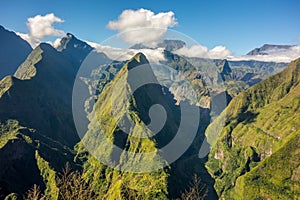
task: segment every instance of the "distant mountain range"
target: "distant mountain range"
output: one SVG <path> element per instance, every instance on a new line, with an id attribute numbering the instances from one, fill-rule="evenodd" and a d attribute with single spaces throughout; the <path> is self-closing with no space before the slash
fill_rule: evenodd
<path id="1" fill-rule="evenodd" d="M 269 55 L 270 52 L 272 52 L 286 50 L 290 49 L 290 48 L 295 46 L 293 45 L 276 45 L 268 44 L 264 44 L 262 47 L 258 48 L 256 48 L 252 50 L 248 53 L 246 54 L 249 55 Z"/>
<path id="2" fill-rule="evenodd" d="M 186 43 L 180 40 L 165 40 L 161 42 L 157 44 L 158 45 L 154 48 L 163 48 L 168 51 L 174 51 L 183 47 L 186 46 Z M 143 44 L 136 44 L 132 46 L 128 49 L 153 49 L 153 47 L 149 47 Z"/>

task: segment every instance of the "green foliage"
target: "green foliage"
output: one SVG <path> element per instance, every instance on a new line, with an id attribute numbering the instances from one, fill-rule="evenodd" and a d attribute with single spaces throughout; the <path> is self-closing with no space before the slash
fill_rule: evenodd
<path id="1" fill-rule="evenodd" d="M 209 156 L 206 166 L 211 175 L 215 178 L 215 187 L 220 197 L 232 199 L 244 199 L 267 198 L 269 195 L 275 199 L 291 199 L 300 192 L 296 182 L 292 180 L 291 172 L 295 170 L 300 164 L 298 157 L 299 147 L 293 143 L 300 134 L 300 112 L 299 108 L 300 88 L 300 59 L 291 63 L 289 67 L 279 74 L 269 78 L 243 92 L 233 99 L 229 105 L 222 113 L 208 128 L 206 132 L 208 139 L 212 146 L 212 150 Z M 292 156 L 294 151 L 296 156 Z"/>
<path id="2" fill-rule="evenodd" d="M 123 115 L 127 116 L 133 120 L 135 124 L 128 135 L 124 140 L 123 144 L 127 151 L 139 153 L 144 152 L 157 152 L 156 141 L 150 138 L 140 138 L 139 136 L 148 132 L 150 133 L 146 126 L 140 118 L 141 112 L 145 112 L 143 107 L 137 107 L 143 103 L 147 103 L 155 95 L 155 90 L 151 90 L 152 93 L 135 94 L 133 99 L 127 99 L 130 93 L 130 86 L 127 80 L 128 70 L 141 62 L 143 64 L 148 62 L 142 54 L 138 54 L 127 62 L 110 83 L 106 85 L 101 94 L 99 95 L 93 111 L 89 116 L 91 121 L 88 131 L 84 138 L 83 143 L 90 147 L 95 148 L 95 152 L 99 152 L 107 162 L 111 162 L 111 154 L 113 153 L 111 147 L 111 141 L 119 142 L 117 138 L 120 133 L 117 125 L 121 122 Z M 146 199 L 166 199 L 168 194 L 167 187 L 167 181 L 168 175 L 165 170 L 160 170 L 153 172 L 140 174 L 136 173 L 122 172 L 108 168 L 90 155 L 88 155 L 84 165 L 83 176 L 91 185 L 97 195 L 102 196 L 106 199 L 125 199 L 129 198 Z M 120 158 L 120 164 L 128 163 L 122 167 L 128 168 L 139 167 L 139 163 L 136 163 L 134 157 L 125 157 L 121 153 Z M 82 145 L 78 145 L 78 153 L 83 155 L 85 150 Z M 149 167 L 151 168 L 157 161 L 152 159 L 147 161 Z M 101 134 L 96 134 L 100 131 L 103 131 L 109 140 L 105 140 Z M 140 97 L 139 102 L 135 100 Z"/>
<path id="3" fill-rule="evenodd" d="M 41 175 L 45 181 L 46 183 L 45 198 L 48 199 L 58 199 L 59 188 L 57 186 L 56 179 L 55 181 L 56 173 L 51 167 L 50 167 L 48 162 L 43 159 L 39 154 L 37 150 L 36 152 L 36 156 L 38 168 L 40 169 Z"/>
<path id="4" fill-rule="evenodd" d="M 263 198 L 265 199 L 269 197 L 272 199 L 295 199 L 300 196 L 300 177 L 299 172 L 300 142 L 300 137 L 299 133 L 294 133 L 290 139 L 283 147 L 260 163 L 251 171 L 238 179 L 236 183 L 235 194 L 245 199 Z"/>
<path id="5" fill-rule="evenodd" d="M 4 200 L 19 200 L 20 198 L 18 194 L 14 193 L 7 195 Z"/>

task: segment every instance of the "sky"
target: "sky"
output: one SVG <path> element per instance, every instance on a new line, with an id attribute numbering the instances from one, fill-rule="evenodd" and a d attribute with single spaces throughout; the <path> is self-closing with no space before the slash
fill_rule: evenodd
<path id="1" fill-rule="evenodd" d="M 118 26 L 109 25 L 110 21 L 118 22 L 120 16 L 124 10 L 131 10 L 136 11 L 142 8 L 149 11 L 153 12 L 154 14 L 171 12 L 172 16 L 165 20 L 171 19 L 166 26 L 167 27 L 185 34 L 194 39 L 201 45 L 211 49 L 217 46 L 224 46 L 228 49 L 235 55 L 243 55 L 251 50 L 264 44 L 300 44 L 300 1 L 294 0 L 204 0 L 193 1 L 189 0 L 92 0 L 85 1 L 81 0 L 76 1 L 62 0 L 45 0 L 41 1 L 31 0 L 16 0 L 12 1 L 0 1 L 0 24 L 6 28 L 20 33 L 27 34 L 30 28 L 26 25 L 28 18 L 32 18 L 38 15 L 44 16 L 51 13 L 55 16 L 50 17 L 56 30 L 45 30 L 58 37 L 67 32 L 74 34 L 78 38 L 99 43 L 123 30 L 120 20 Z M 42 37 L 36 32 L 35 36 L 40 40 L 45 41 L 54 37 Z"/>

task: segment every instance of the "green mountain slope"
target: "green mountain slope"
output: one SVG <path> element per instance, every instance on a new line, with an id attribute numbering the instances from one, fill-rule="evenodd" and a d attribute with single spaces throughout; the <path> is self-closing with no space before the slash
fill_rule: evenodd
<path id="1" fill-rule="evenodd" d="M 113 80 L 105 86 L 102 92 L 98 97 L 92 113 L 89 115 L 90 122 L 88 131 L 84 137 L 82 142 L 78 144 L 77 148 L 78 152 L 78 159 L 85 160 L 84 169 L 84 176 L 90 181 L 97 193 L 107 199 L 127 199 L 129 195 L 133 195 L 137 198 L 146 199 L 164 199 L 178 197 L 182 191 L 188 187 L 189 180 L 187 177 L 191 178 L 197 165 L 197 146 L 202 140 L 198 140 L 175 164 L 169 165 L 168 160 L 160 149 L 170 142 L 176 134 L 178 130 L 180 119 L 180 111 L 168 89 L 156 84 L 150 84 L 143 86 L 135 91 L 131 97 L 131 91 L 134 87 L 129 71 L 143 65 L 146 71 L 140 73 L 140 77 L 156 80 L 152 70 L 146 58 L 143 54 L 139 53 L 129 60 L 115 76 Z M 154 130 L 146 126 L 151 122 L 148 114 L 150 106 L 159 104 L 163 106 L 166 111 L 167 117 L 165 124 L 159 133 L 151 137 Z M 121 126 L 127 123 L 125 116 L 133 120 L 133 124 L 126 134 Z M 203 129 L 210 119 L 206 119 L 207 122 L 201 121 L 200 128 L 203 134 Z M 199 124 L 193 124 L 194 119 L 190 119 L 190 127 L 196 126 Z M 119 151 L 111 145 L 114 144 L 123 150 Z M 156 167 L 167 165 L 165 168 L 157 170 Z M 138 171 L 144 169 L 138 173 L 134 173 L 131 171 Z M 146 134 L 148 137 L 144 138 L 140 137 Z M 149 156 L 139 155 L 149 153 Z M 129 101 L 125 100 L 129 97 Z M 198 139 L 202 137 L 198 135 Z"/>
<path id="2" fill-rule="evenodd" d="M 238 199 L 242 198 L 246 199 L 265 198 L 269 196 L 273 199 L 290 199 L 295 196 L 299 196 L 299 179 L 298 168 L 300 161 L 297 157 L 299 154 L 299 147 L 296 141 L 298 140 L 300 132 L 300 59 L 293 62 L 282 72 L 267 79 L 243 92 L 233 99 L 229 105 L 222 113 L 208 128 L 206 132 L 208 140 L 212 147 L 208 162 L 206 165 L 209 171 L 216 181 L 215 187 L 220 197 L 224 197 L 230 199 Z"/>
<path id="3" fill-rule="evenodd" d="M 69 34 L 64 42 L 64 49 L 58 51 L 48 44 L 42 44 L 32 51 L 24 63 L 19 67 L 14 76 L 8 76 L 0 81 L 0 123 L 2 128 L 0 132 L 1 141 L 0 152 L 1 150 L 0 183 L 4 195 L 14 192 L 21 194 L 31 188 L 34 183 L 40 185 L 42 189 L 46 189 L 46 193 L 51 194 L 51 189 L 55 190 L 54 178 L 54 174 L 62 169 L 67 162 L 76 167 L 73 161 L 74 155 L 73 147 L 79 140 L 74 124 L 72 116 L 72 90 L 75 77 L 83 59 L 93 49 L 85 43 L 77 39 Z"/>
<path id="4" fill-rule="evenodd" d="M 136 92 L 131 100 L 125 104 L 126 99 L 130 94 L 131 86 L 127 79 L 129 70 L 140 65 L 148 65 L 148 72 L 151 73 L 151 67 L 143 54 L 138 54 L 126 63 L 122 69 L 118 72 L 113 80 L 107 85 L 99 96 L 96 104 L 90 118 L 91 122 L 89 126 L 89 130 L 85 136 L 83 144 L 91 146 L 97 145 L 94 154 L 98 151 L 103 155 L 103 159 L 107 159 L 107 162 L 117 162 L 117 165 L 129 165 L 123 166 L 123 169 L 135 167 L 141 167 L 134 157 L 125 158 L 122 152 L 120 155 L 114 155 L 114 149 L 110 143 L 114 143 L 128 151 L 137 153 L 140 152 L 156 152 L 158 139 L 144 138 L 137 138 L 144 133 L 152 134 L 150 129 L 146 128 L 145 122 L 149 106 L 157 102 L 163 103 L 169 113 L 174 111 L 169 107 L 176 104 L 163 94 L 161 88 L 154 85 L 148 85 L 144 88 Z M 108 199 L 125 198 L 126 194 L 126 190 L 137 193 L 137 195 L 146 199 L 156 198 L 163 199 L 167 198 L 167 179 L 168 175 L 165 170 L 161 170 L 148 173 L 138 174 L 127 172 L 122 172 L 111 169 L 101 164 L 90 155 L 84 167 L 85 174 L 89 180 L 93 180 L 94 187 L 102 187 L 98 191 L 103 192 L 104 197 Z M 118 128 L 118 124 L 122 119 L 123 115 L 127 115 L 134 120 L 135 125 L 131 129 L 128 135 Z M 164 138 L 167 138 L 166 134 L 172 133 L 172 129 L 176 129 L 177 125 L 169 118 L 169 124 L 164 134 Z M 110 140 L 106 140 L 100 135 L 96 135 L 100 127 Z M 151 170 L 151 163 L 155 164 L 155 153 L 153 158 L 147 161 Z M 132 160 L 132 162 L 126 162 L 126 160 Z M 92 177 L 97 173 L 98 177 Z M 115 117 L 113 112 L 118 113 Z M 111 105 L 115 106 L 113 111 Z M 144 116 L 144 120 L 140 118 Z"/>
<path id="5" fill-rule="evenodd" d="M 44 136 L 35 130 L 30 128 L 25 127 L 19 124 L 19 122 L 15 120 L 9 120 L 4 123 L 0 123 L 0 161 L 1 159 L 0 168 L 0 194 L 5 196 L 6 195 L 13 192 L 21 194 L 25 194 L 32 185 L 35 184 L 39 185 L 48 195 L 52 195 L 53 191 L 56 187 L 54 180 L 56 172 L 61 170 L 66 162 L 74 163 L 72 162 L 74 155 L 74 151 L 58 142 Z"/>

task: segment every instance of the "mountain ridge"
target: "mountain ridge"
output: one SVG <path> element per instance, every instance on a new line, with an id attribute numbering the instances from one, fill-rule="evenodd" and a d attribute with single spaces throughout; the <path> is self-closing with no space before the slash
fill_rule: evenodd
<path id="1" fill-rule="evenodd" d="M 294 45 L 280 45 L 268 44 L 264 44 L 264 45 L 258 48 L 256 48 L 247 53 L 246 55 L 269 55 L 268 51 L 281 50 L 286 50 L 291 49 L 289 48 L 296 46 Z"/>
<path id="2" fill-rule="evenodd" d="M 0 25 L 0 45 L 1 43 L 0 50 L 0 79 L 8 75 L 13 75 L 15 71 L 19 66 L 26 58 L 30 53 L 32 50 L 32 48 L 27 41 L 24 40 L 14 32 L 6 30 L 3 26 Z"/>
<path id="3" fill-rule="evenodd" d="M 255 198 L 290 199 L 295 195 L 299 194 L 299 190 L 293 190 L 293 184 L 297 188 L 300 183 L 296 181 L 283 184 L 277 184 L 285 178 L 292 179 L 281 173 L 279 169 L 283 165 L 280 160 L 275 162 L 279 166 L 275 166 L 267 160 L 275 160 L 281 157 L 275 153 L 281 149 L 289 149 L 297 155 L 297 146 L 289 146 L 291 139 L 299 136 L 299 124 L 300 72 L 300 58 L 290 64 L 287 68 L 280 73 L 269 78 L 253 86 L 240 94 L 231 101 L 226 109 L 221 114 L 208 128 L 206 132 L 209 142 L 212 146 L 212 150 L 209 156 L 209 160 L 206 165 L 209 171 L 216 181 L 215 187 L 220 197 L 237 199 L 242 198 L 251 199 Z M 258 166 L 265 166 L 266 170 L 271 166 L 278 168 L 277 175 L 274 180 L 265 176 L 269 171 L 264 172 L 263 168 L 257 171 Z M 267 186 L 259 185 L 253 185 L 258 178 L 264 180 Z M 295 165 L 290 162 L 298 162 L 292 159 L 286 167 L 294 170 Z M 285 154 L 281 158 L 288 157 L 288 151 L 282 150 Z M 272 188 L 271 183 L 276 183 L 277 189 Z M 251 189 L 246 185 L 250 184 L 254 187 Z M 216 125 L 224 124 L 223 128 Z M 282 187 L 286 187 L 285 191 Z"/>

